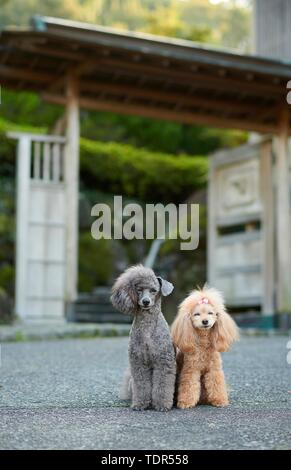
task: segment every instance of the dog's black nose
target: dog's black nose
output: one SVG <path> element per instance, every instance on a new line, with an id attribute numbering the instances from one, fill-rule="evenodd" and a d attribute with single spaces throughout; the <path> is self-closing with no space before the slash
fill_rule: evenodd
<path id="1" fill-rule="evenodd" d="M 202 320 L 202 324 L 204 325 L 208 325 L 208 320 Z"/>
<path id="2" fill-rule="evenodd" d="M 144 298 L 142 302 L 144 306 L 148 306 L 150 304 L 150 300 L 146 299 L 145 300 Z"/>

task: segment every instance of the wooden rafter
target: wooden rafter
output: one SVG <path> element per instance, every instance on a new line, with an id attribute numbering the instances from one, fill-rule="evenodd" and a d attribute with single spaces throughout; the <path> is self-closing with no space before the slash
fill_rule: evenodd
<path id="1" fill-rule="evenodd" d="M 39 71 L 28 70 L 24 68 L 8 66 L 6 65 L 0 65 L 0 77 L 5 77 L 13 79 L 24 80 L 35 82 L 43 82 L 47 83 L 51 82 L 56 79 L 55 75 L 46 73 Z"/>
<path id="2" fill-rule="evenodd" d="M 181 110 L 177 110 L 161 108 L 156 108 L 138 104 L 134 104 L 130 102 L 111 101 L 102 99 L 94 100 L 88 98 L 80 97 L 79 102 L 80 107 L 85 109 L 101 111 L 106 111 L 116 113 L 161 119 L 172 121 L 181 122 L 188 124 L 198 124 L 221 128 L 229 128 L 247 130 L 251 130 L 262 133 L 270 133 L 274 132 L 275 126 L 253 121 L 248 119 L 244 122 L 240 119 L 236 119 L 225 117 L 215 116 L 198 112 L 197 113 Z M 60 95 L 55 95 L 43 92 L 42 96 L 45 101 L 55 104 L 64 105 L 66 101 L 64 97 Z"/>
<path id="3" fill-rule="evenodd" d="M 135 72 L 137 74 L 141 74 L 145 76 L 151 76 L 166 80 L 170 79 L 179 83 L 189 84 L 193 83 L 201 85 L 203 87 L 213 87 L 216 89 L 226 90 L 228 87 L 239 92 L 240 91 L 251 94 L 267 96 L 275 96 L 282 95 L 285 91 L 280 87 L 267 83 L 260 83 L 234 78 L 228 78 L 220 77 L 219 75 L 215 76 L 215 70 L 209 73 L 193 72 L 189 71 L 189 72 L 174 70 L 169 71 L 169 70 L 160 69 L 151 65 L 138 64 L 134 63 L 129 63 L 124 61 L 112 59 L 100 58 L 96 63 L 96 67 L 100 65 L 106 67 L 125 73 Z"/>
<path id="4" fill-rule="evenodd" d="M 255 100 L 253 103 L 237 102 L 233 100 L 223 99 L 219 99 L 214 96 L 213 98 L 210 97 L 206 98 L 194 93 L 189 94 L 176 93 L 171 90 L 167 92 L 163 90 L 155 90 L 116 83 L 85 81 L 84 79 L 80 86 L 81 91 L 84 95 L 89 92 L 97 93 L 102 93 L 102 92 L 128 96 L 129 98 L 133 97 L 150 99 L 171 104 L 179 103 L 180 105 L 184 105 L 196 107 L 200 107 L 217 110 L 223 109 L 232 112 L 243 112 L 247 113 L 254 112 L 264 112 L 268 115 L 270 112 L 270 106 L 266 104 L 257 105 Z"/>

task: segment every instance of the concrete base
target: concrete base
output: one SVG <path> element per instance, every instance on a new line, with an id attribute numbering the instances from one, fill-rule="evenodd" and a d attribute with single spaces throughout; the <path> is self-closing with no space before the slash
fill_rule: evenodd
<path id="1" fill-rule="evenodd" d="M 291 313 L 287 312 L 281 312 L 283 313 L 278 313 L 274 315 L 274 326 L 280 330 L 286 331 L 291 329 Z"/>

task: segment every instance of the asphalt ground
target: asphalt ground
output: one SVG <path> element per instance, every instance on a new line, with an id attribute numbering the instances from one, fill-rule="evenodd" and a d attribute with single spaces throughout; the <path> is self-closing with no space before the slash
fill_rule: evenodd
<path id="1" fill-rule="evenodd" d="M 243 337 L 230 352 L 223 354 L 224 369 L 232 403 L 225 409 L 202 405 L 190 410 L 174 409 L 167 413 L 151 411 L 138 412 L 131 410 L 128 404 L 119 400 L 118 391 L 127 362 L 127 338 L 70 339 L 66 340 L 5 343 L 1 345 L 0 392 L 0 449 L 9 449 L 159 449 L 291 449 L 291 366 L 287 362 L 287 338 L 283 336 L 268 337 Z"/>

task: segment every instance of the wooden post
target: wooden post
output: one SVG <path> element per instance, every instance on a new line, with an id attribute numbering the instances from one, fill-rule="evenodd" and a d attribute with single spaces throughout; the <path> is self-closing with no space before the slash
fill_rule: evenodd
<path id="1" fill-rule="evenodd" d="M 263 285 L 262 300 L 262 311 L 263 315 L 274 315 L 274 295 L 275 291 L 274 284 L 274 271 L 275 269 L 274 262 L 274 191 L 272 165 L 272 144 L 271 140 L 262 142 L 260 150 L 260 180 L 262 200 L 262 236 L 263 240 L 262 269 L 262 281 Z"/>
<path id="2" fill-rule="evenodd" d="M 78 261 L 78 210 L 79 188 L 79 139 L 80 135 L 79 122 L 79 101 L 78 78 L 72 73 L 67 77 L 66 88 L 66 135 L 65 158 L 66 205 L 66 281 L 66 301 L 68 306 L 77 299 Z"/>
<path id="3" fill-rule="evenodd" d="M 213 161 L 214 157 L 207 158 L 209 162 L 208 181 L 208 190 L 207 201 L 208 205 L 207 238 L 207 280 L 210 286 L 214 285 L 215 279 L 215 268 L 216 270 L 215 261 L 215 249 L 217 236 L 216 234 L 215 213 L 216 215 L 215 207 L 216 203 L 215 184 L 215 174 L 214 163 Z"/>
<path id="4" fill-rule="evenodd" d="M 288 138 L 289 116 L 287 105 L 281 111 L 278 123 L 278 133 L 275 142 L 277 178 L 276 187 L 276 226 L 277 284 L 277 300 L 276 305 L 278 313 L 291 313 L 291 271 L 290 238 L 290 212 L 289 189 L 289 175 L 288 152 Z"/>
<path id="5" fill-rule="evenodd" d="M 29 195 L 30 165 L 31 139 L 27 136 L 24 135 L 19 138 L 17 150 L 17 198 L 16 251 L 16 279 L 15 294 L 16 304 L 15 309 L 18 316 L 23 320 L 27 315 L 26 301 L 27 291 L 27 250 L 28 246 L 27 235 L 29 212 L 29 205 L 28 201 Z"/>

